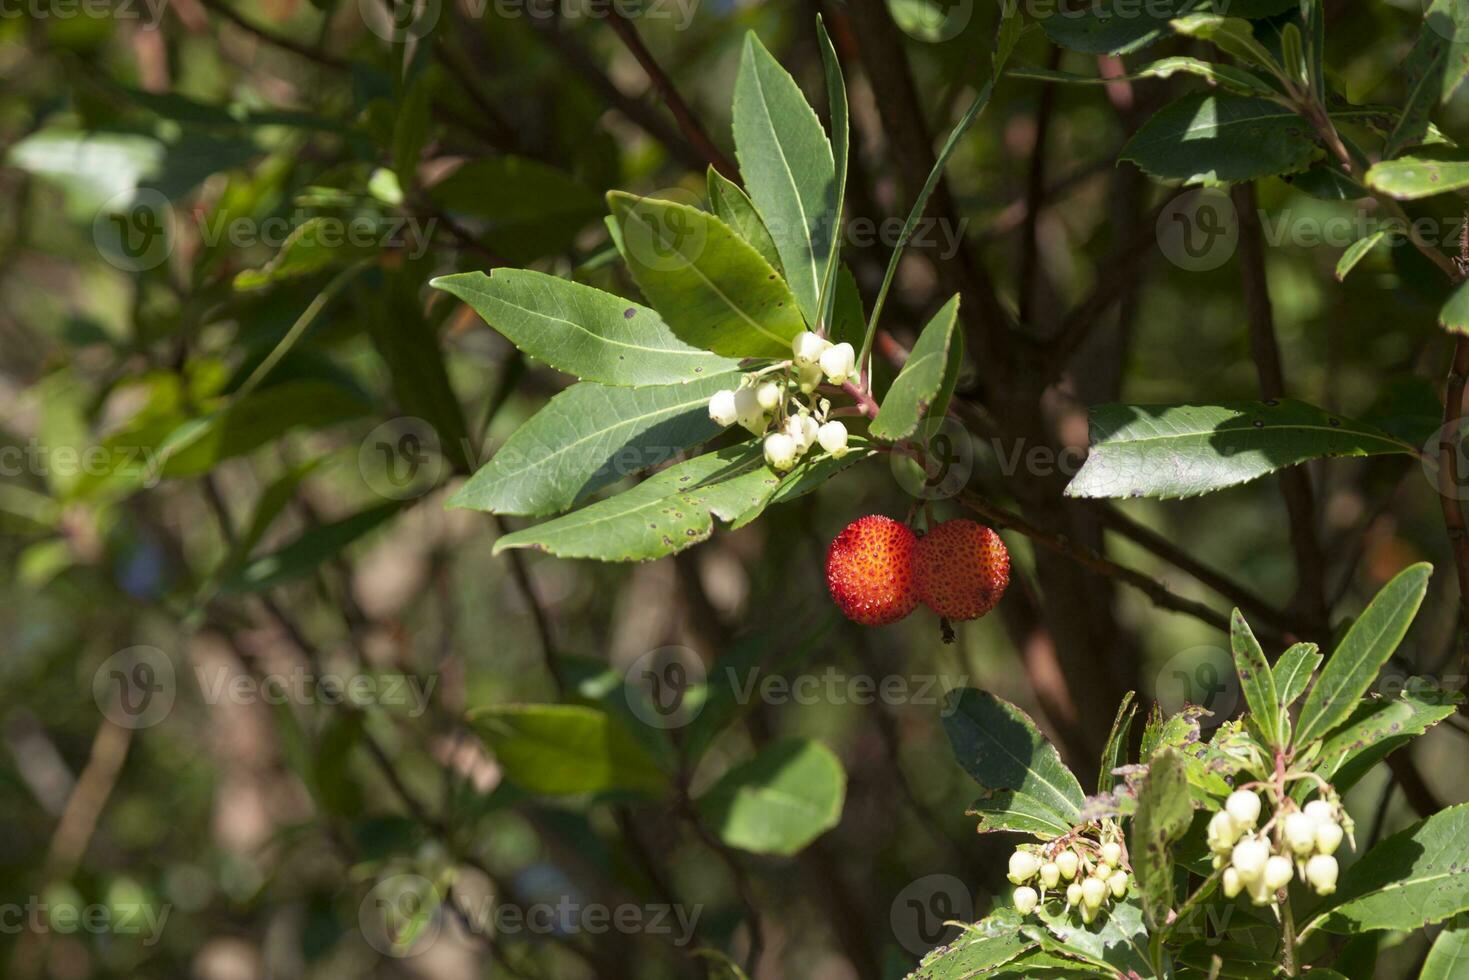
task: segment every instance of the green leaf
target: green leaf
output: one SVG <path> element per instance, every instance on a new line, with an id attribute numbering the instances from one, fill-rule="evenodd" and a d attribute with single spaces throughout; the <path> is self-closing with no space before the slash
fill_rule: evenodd
<path id="1" fill-rule="evenodd" d="M 607 197 L 619 229 L 624 257 L 639 287 L 678 337 L 688 344 L 729 357 L 788 357 L 792 338 L 804 328 L 797 302 L 789 287 L 755 249 L 718 218 L 686 205 L 611 191 Z M 779 245 L 779 231 L 771 230 Z"/>
<path id="2" fill-rule="evenodd" d="M 1449 299 L 1441 309 L 1439 320 L 1440 326 L 1447 331 L 1458 334 L 1469 334 L 1469 281 L 1455 288 Z"/>
<path id="3" fill-rule="evenodd" d="M 963 934 L 951 943 L 933 950 L 923 958 L 918 970 L 909 975 L 908 980 L 971 980 L 1012 962 L 1036 946 L 1035 941 L 1024 935 L 1008 916 L 998 915 L 965 927 Z"/>
<path id="4" fill-rule="evenodd" d="M 1233 66 L 1213 63 L 1186 56 L 1176 56 L 1157 60 L 1125 75 L 1104 77 L 1079 75 L 1058 70 L 1030 67 L 1014 68 L 1006 73 L 1013 77 L 1061 83 L 1105 85 L 1120 81 L 1144 80 L 1153 78 L 1166 79 L 1180 73 L 1194 75 L 1231 92 L 1247 96 L 1270 96 L 1276 94 L 1269 84 L 1250 72 Z"/>
<path id="5" fill-rule="evenodd" d="M 318 216 L 309 218 L 293 229 L 283 242 L 276 256 L 260 268 L 243 270 L 236 274 L 233 283 L 235 289 L 243 291 L 259 289 L 272 284 L 301 278 L 366 257 L 377 251 L 377 244 L 363 245 L 358 236 L 343 236 L 341 220 L 334 218 Z"/>
<path id="6" fill-rule="evenodd" d="M 1356 708 L 1358 701 L 1370 687 L 1381 669 L 1402 641 L 1423 600 L 1432 571 L 1432 565 L 1420 563 L 1402 571 L 1382 589 L 1354 623 L 1325 665 L 1300 714 L 1296 742 L 1302 746 L 1330 732 Z"/>
<path id="7" fill-rule="evenodd" d="M 1371 234 L 1353 243 L 1344 253 L 1337 265 L 1335 275 L 1339 282 L 1344 282 L 1348 276 L 1367 255 L 1382 242 L 1388 238 L 1388 232 L 1380 231 Z"/>
<path id="8" fill-rule="evenodd" d="M 820 325 L 830 334 L 836 292 L 839 287 L 841 240 L 840 231 L 843 227 L 850 146 L 850 127 L 848 98 L 841 65 L 822 18 L 818 15 L 817 22 L 832 130 L 832 149 L 836 183 L 835 206 L 832 222 L 834 237 L 823 276 L 820 294 Z"/>
<path id="9" fill-rule="evenodd" d="M 625 792 L 657 796 L 669 789 L 669 780 L 645 748 L 632 734 L 605 711 L 587 706 L 552 704 L 510 704 L 478 709 L 467 715 L 470 725 L 490 747 L 509 779 L 529 792 L 550 796 L 560 796 L 610 792 Z"/>
<path id="10" fill-rule="evenodd" d="M 1145 406 L 1103 405 L 1091 412 L 1092 448 L 1085 464 L 1066 490 L 1067 496 L 1093 498 L 1151 497 L 1165 499 L 1196 496 L 1248 482 L 1283 468 L 1321 457 L 1417 454 L 1417 448 L 1367 425 L 1291 399 L 1274 402 L 1249 402 L 1204 406 Z"/>
<path id="11" fill-rule="evenodd" d="M 1048 36 L 1055 43 L 1071 49 L 1089 54 L 1125 54 L 1134 52 L 1157 41 L 1169 33 L 1169 23 L 1173 18 L 1204 5 L 1207 0 L 1159 0 L 1155 2 L 1114 10 L 1112 4 L 1086 4 L 1073 9 L 1066 9 L 1058 5 L 1047 9 L 1049 15 L 1038 18 Z"/>
<path id="12" fill-rule="evenodd" d="M 1319 667 L 1324 657 L 1315 643 L 1297 643 L 1284 652 L 1273 667 L 1273 676 L 1279 705 L 1282 710 L 1289 708 L 1305 691 L 1315 670 Z"/>
<path id="13" fill-rule="evenodd" d="M 1400 67 L 1400 74 L 1406 79 L 1409 93 L 1401 117 L 1384 144 L 1383 159 L 1395 158 L 1403 149 L 1424 142 L 1431 128 L 1430 115 L 1439 104 L 1447 103 L 1469 72 L 1469 44 L 1465 43 L 1469 26 L 1469 7 L 1460 0 L 1432 0 L 1425 13 L 1425 20 L 1417 42 Z"/>
<path id="14" fill-rule="evenodd" d="M 1461 915 L 1447 925 L 1434 942 L 1417 980 L 1458 980 L 1469 975 L 1469 917 Z"/>
<path id="15" fill-rule="evenodd" d="M 1146 122 L 1124 148 L 1120 158 L 1136 163 L 1144 172 L 1158 179 L 1193 184 L 1224 184 L 1304 171 L 1322 152 L 1307 126 L 1293 110 L 1273 102 L 1226 93 L 1188 95 L 1161 110 Z"/>
<path id="16" fill-rule="evenodd" d="M 178 425 L 157 448 L 163 475 L 172 479 L 203 475 L 222 461 L 243 455 L 269 443 L 300 427 L 322 428 L 363 415 L 369 406 L 358 394 L 333 383 L 310 380 L 292 380 L 261 389 L 227 402 L 223 407 Z"/>
<path id="17" fill-rule="evenodd" d="M 169 202 L 180 200 L 211 174 L 240 167 L 262 153 L 253 140 L 213 137 L 190 127 L 173 127 L 169 139 L 141 133 L 98 130 L 75 133 L 53 127 L 35 132 L 10 145 L 3 158 L 6 164 L 56 183 L 64 193 L 68 217 L 90 224 L 105 204 L 125 215 L 131 206 L 151 206 L 149 191 L 155 191 Z"/>
<path id="18" fill-rule="evenodd" d="M 1135 692 L 1129 691 L 1120 702 L 1117 714 L 1102 755 L 1098 780 L 1098 793 L 1112 792 L 1116 778 L 1113 774 L 1114 770 L 1126 764 L 1129 737 L 1132 729 L 1132 723 L 1136 714 Z"/>
<path id="19" fill-rule="evenodd" d="M 916 199 L 893 251 L 874 305 L 857 361 L 860 368 L 867 365 L 876 331 L 886 299 L 904 252 L 926 210 L 928 201 L 942 177 L 947 163 L 965 134 L 989 103 L 1000 66 L 998 51 L 995 71 L 951 132 L 940 152 L 923 188 Z M 1008 13 L 1001 26 L 1002 32 L 1009 19 Z"/>
<path id="20" fill-rule="evenodd" d="M 794 855 L 839 822 L 845 797 L 846 775 L 839 759 L 826 746 L 808 739 L 786 739 L 768 744 L 753 758 L 729 770 L 695 802 L 701 818 L 723 843 L 757 854 Z"/>
<path id="21" fill-rule="evenodd" d="M 722 429 L 708 417 L 708 401 L 715 392 L 739 385 L 739 374 L 723 374 L 687 384 L 637 388 L 617 388 L 582 382 L 559 393 L 509 438 L 497 454 L 452 497 L 447 505 L 502 514 L 543 515 L 562 512 L 590 493 L 620 479 L 670 461 L 677 452 L 710 439 Z"/>
<path id="22" fill-rule="evenodd" d="M 1151 929 L 1157 930 L 1165 924 L 1174 905 L 1174 875 L 1171 855 L 1172 845 L 1189 828 L 1193 812 L 1184 760 L 1181 754 L 1173 748 L 1165 747 L 1152 757 L 1138 793 L 1137 809 L 1133 819 L 1129 853 L 1146 921 Z"/>
<path id="23" fill-rule="evenodd" d="M 1417 154 L 1381 162 L 1373 166 L 1365 176 L 1369 187 L 1399 200 L 1416 200 L 1440 194 L 1455 192 L 1469 186 L 1469 160 L 1457 160 Z"/>
<path id="24" fill-rule="evenodd" d="M 524 264 L 569 248 L 578 234 L 603 213 L 600 195 L 561 170 L 527 159 L 503 154 L 467 162 L 428 190 L 429 199 L 439 208 L 462 220 L 472 219 L 471 230 L 494 252 L 515 264 Z"/>
<path id="25" fill-rule="evenodd" d="M 748 243 L 779 273 L 783 274 L 783 268 L 774 241 L 747 194 L 738 185 L 726 178 L 711 166 L 707 173 L 707 183 L 710 205 L 715 215 L 727 224 L 743 239 Z"/>
<path id="26" fill-rule="evenodd" d="M 1148 938 L 1140 905 L 1130 897 L 1126 900 L 1112 902 L 1105 913 L 1090 926 L 1081 924 L 1075 912 L 1058 902 L 1048 902 L 1037 909 L 1036 916 L 1043 926 L 1033 925 L 1028 921 L 1021 927 L 1025 933 L 1039 940 L 1047 951 L 1066 956 L 1081 957 L 1090 964 L 1111 967 L 1111 976 L 1126 976 L 1129 971 L 1141 977 L 1155 975 L 1148 958 Z M 1078 967 L 1077 974 L 1087 976 L 1093 975 Z"/>
<path id="27" fill-rule="evenodd" d="M 1236 667 L 1249 710 L 1248 721 L 1260 731 L 1264 743 L 1275 748 L 1283 748 L 1278 696 L 1273 673 L 1260 645 L 1240 610 L 1235 608 L 1231 617 L 1231 646 Z"/>
<path id="28" fill-rule="evenodd" d="M 1064 834 L 1077 822 L 1085 797 L 1079 782 L 1061 760 L 1056 748 L 1042 735 L 1025 712 L 987 692 L 971 689 L 952 690 L 945 699 L 943 723 L 957 761 L 973 779 L 992 794 L 1011 791 L 1004 799 L 1029 821 L 1044 821 L 1050 836 Z"/>
<path id="29" fill-rule="evenodd" d="M 869 429 L 873 438 L 895 443 L 912 435 L 929 410 L 943 383 L 949 361 L 949 350 L 957 321 L 959 298 L 956 294 L 933 318 L 920 335 L 901 371 L 894 381 Z"/>
<path id="30" fill-rule="evenodd" d="M 1469 835 L 1469 803 L 1447 808 L 1381 843 L 1343 873 L 1336 893 L 1328 902 L 1328 906 L 1307 925 L 1301 935 L 1319 928 L 1336 933 L 1382 930 L 1414 931 L 1469 910 L 1469 861 L 1465 861 L 1463 843 Z"/>
<path id="31" fill-rule="evenodd" d="M 1325 740 L 1314 762 L 1314 769 L 1322 778 L 1338 783 L 1338 792 L 1344 793 L 1370 766 L 1375 764 L 1396 748 L 1453 714 L 1463 697 L 1435 691 L 1416 690 L 1405 692 L 1401 698 L 1390 700 L 1374 698 L 1360 702 L 1343 724 Z M 1352 773 L 1338 780 L 1341 773 Z"/>
<path id="32" fill-rule="evenodd" d="M 821 124 L 793 78 L 765 48 L 753 31 L 746 35 L 733 101 L 733 129 L 737 155 L 748 192 L 771 234 L 791 288 L 808 325 L 822 322 L 820 304 L 821 290 L 835 242 L 838 190 L 833 151 Z"/>
<path id="33" fill-rule="evenodd" d="M 1246 63 L 1277 71 L 1281 68 L 1267 48 L 1256 39 L 1250 21 L 1237 17 L 1228 17 L 1210 13 L 1196 13 L 1172 21 L 1171 26 L 1177 33 L 1209 41 L 1228 54 Z M 1299 45 L 1299 30 L 1296 38 Z"/>
<path id="34" fill-rule="evenodd" d="M 497 269 L 490 275 L 472 272 L 436 278 L 430 284 L 465 301 L 490 325 L 525 353 L 585 381 L 612 386 L 672 385 L 738 370 L 738 362 L 689 346 L 679 339 L 654 310 L 591 287 L 529 270 Z"/>
<path id="35" fill-rule="evenodd" d="M 714 516 L 733 522 L 746 519 L 779 486 L 779 477 L 764 464 L 758 443 L 726 448 L 664 469 L 630 490 L 551 521 L 502 537 L 494 546 L 495 554 L 508 548 L 532 548 L 567 558 L 589 558 L 606 561 L 642 561 L 664 557 L 703 541 L 712 534 Z"/>
<path id="36" fill-rule="evenodd" d="M 223 578 L 219 590 L 226 594 L 257 592 L 278 586 L 308 575 L 347 547 L 397 514 L 403 506 L 402 502 L 393 502 L 356 513 L 345 518 L 309 529 L 276 551 L 251 559 Z"/>
<path id="37" fill-rule="evenodd" d="M 439 450 L 457 473 L 468 474 L 474 469 L 471 443 L 463 412 L 450 380 L 445 354 L 434 324 L 426 318 L 422 294 L 431 262 L 420 261 L 405 263 L 385 275 L 383 287 L 374 293 L 366 319 L 372 342 L 389 373 L 396 402 L 403 414 L 429 421 L 439 441 Z"/>

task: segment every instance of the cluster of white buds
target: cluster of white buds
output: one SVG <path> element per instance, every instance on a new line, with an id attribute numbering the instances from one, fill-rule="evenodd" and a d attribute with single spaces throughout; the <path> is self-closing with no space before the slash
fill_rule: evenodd
<path id="1" fill-rule="evenodd" d="M 720 426 L 741 425 L 757 436 L 764 436 L 763 449 L 766 462 L 776 471 L 787 471 L 816 444 L 837 459 L 848 452 L 848 431 L 842 422 L 829 416 L 830 404 L 825 398 L 802 405 L 801 396 L 811 396 L 824 378 L 837 385 L 852 379 L 855 368 L 855 352 L 850 343 L 833 344 L 813 332 L 802 332 L 792 342 L 793 359 L 745 376 L 739 389 L 719 391 L 709 400 L 709 417 Z"/>
<path id="2" fill-rule="evenodd" d="M 1216 869 L 1223 868 L 1222 887 L 1228 899 L 1247 891 L 1256 906 L 1271 905 L 1296 874 L 1322 896 L 1335 892 L 1339 866 L 1334 855 L 1346 834 L 1337 805 L 1325 799 L 1315 799 L 1299 810 L 1287 799 L 1265 826 L 1259 828 L 1262 806 L 1259 794 L 1242 788 L 1229 795 L 1224 808 L 1213 815 L 1208 826 L 1207 836 Z"/>
<path id="3" fill-rule="evenodd" d="M 1125 864 L 1122 844 L 1114 839 L 1101 844 L 1085 838 L 1076 838 L 1065 844 L 1045 845 L 1038 849 L 1018 849 L 1010 856 L 1008 879 L 1017 886 L 1013 894 L 1015 908 L 1023 915 L 1028 915 L 1054 890 L 1064 894 L 1066 908 L 1078 911 L 1083 923 L 1091 924 L 1109 902 L 1125 898 L 1132 881 Z"/>

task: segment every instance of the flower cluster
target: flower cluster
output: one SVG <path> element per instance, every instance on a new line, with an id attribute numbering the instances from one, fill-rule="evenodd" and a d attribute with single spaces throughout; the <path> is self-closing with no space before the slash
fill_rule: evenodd
<path id="1" fill-rule="evenodd" d="M 1256 906 L 1272 905 L 1296 874 L 1322 896 L 1335 892 L 1339 866 L 1334 855 L 1347 832 L 1342 825 L 1345 815 L 1336 803 L 1318 798 L 1299 808 L 1286 796 L 1267 823 L 1259 827 L 1262 805 L 1259 794 L 1243 788 L 1229 795 L 1224 808 L 1213 815 L 1208 826 L 1208 841 L 1216 869 L 1223 867 L 1222 884 L 1225 895 L 1231 899 L 1246 891 Z"/>
<path id="2" fill-rule="evenodd" d="M 764 435 L 763 450 L 768 465 L 781 472 L 788 470 L 816 443 L 835 458 L 846 455 L 848 434 L 844 423 L 830 417 L 830 402 L 812 397 L 824 378 L 834 384 L 841 385 L 853 377 L 855 369 L 855 351 L 850 343 L 833 344 L 814 333 L 804 331 L 792 341 L 793 358 L 745 376 L 739 389 L 719 391 L 709 401 L 709 417 L 721 426 L 740 424 L 757 436 Z"/>
<path id="3" fill-rule="evenodd" d="M 1079 910 L 1082 922 L 1092 923 L 1108 902 L 1123 899 L 1132 883 L 1119 833 L 1116 838 L 1101 842 L 1082 837 L 1065 838 L 1039 847 L 1021 847 L 1010 856 L 1008 879 L 1017 886 L 1013 894 L 1015 908 L 1023 915 L 1028 915 L 1044 900 L 1048 891 L 1061 890 L 1063 881 L 1066 908 Z"/>

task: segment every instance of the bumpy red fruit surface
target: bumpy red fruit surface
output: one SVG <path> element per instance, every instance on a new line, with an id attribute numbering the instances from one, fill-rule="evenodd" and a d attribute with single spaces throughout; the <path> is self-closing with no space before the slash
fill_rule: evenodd
<path id="1" fill-rule="evenodd" d="M 1010 558 L 1004 543 L 993 530 L 970 520 L 958 519 L 937 524 L 919 541 L 915 549 L 916 586 L 920 600 L 940 616 L 957 621 L 974 620 L 991 611 L 999 601 L 1009 583 Z"/>
<path id="2" fill-rule="evenodd" d="M 915 536 L 907 526 L 885 516 L 871 515 L 852 523 L 832 542 L 827 559 L 827 582 L 833 599 L 850 619 L 862 625 L 878 626 L 897 622 L 913 611 L 918 603 L 914 571 Z"/>

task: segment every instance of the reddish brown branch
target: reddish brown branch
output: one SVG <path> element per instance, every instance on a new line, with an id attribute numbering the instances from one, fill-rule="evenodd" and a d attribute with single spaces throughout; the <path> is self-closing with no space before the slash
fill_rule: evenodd
<path id="1" fill-rule="evenodd" d="M 1255 187 L 1252 183 L 1237 184 L 1232 193 L 1240 230 L 1239 246 L 1242 283 L 1246 306 L 1252 355 L 1257 371 L 1262 399 L 1273 400 L 1285 397 L 1285 384 L 1267 275 L 1264 246 Z M 1278 477 L 1287 512 L 1291 544 L 1295 555 L 1298 581 L 1297 603 L 1314 639 L 1329 635 L 1329 611 L 1326 605 L 1326 562 L 1317 533 L 1314 497 L 1309 471 L 1303 465 L 1283 470 Z"/>
<path id="2" fill-rule="evenodd" d="M 740 181 L 737 168 L 715 144 L 667 74 L 658 63 L 640 37 L 634 24 L 614 5 L 608 22 L 648 76 L 652 84 L 673 116 L 683 136 L 714 168 L 731 181 Z"/>

